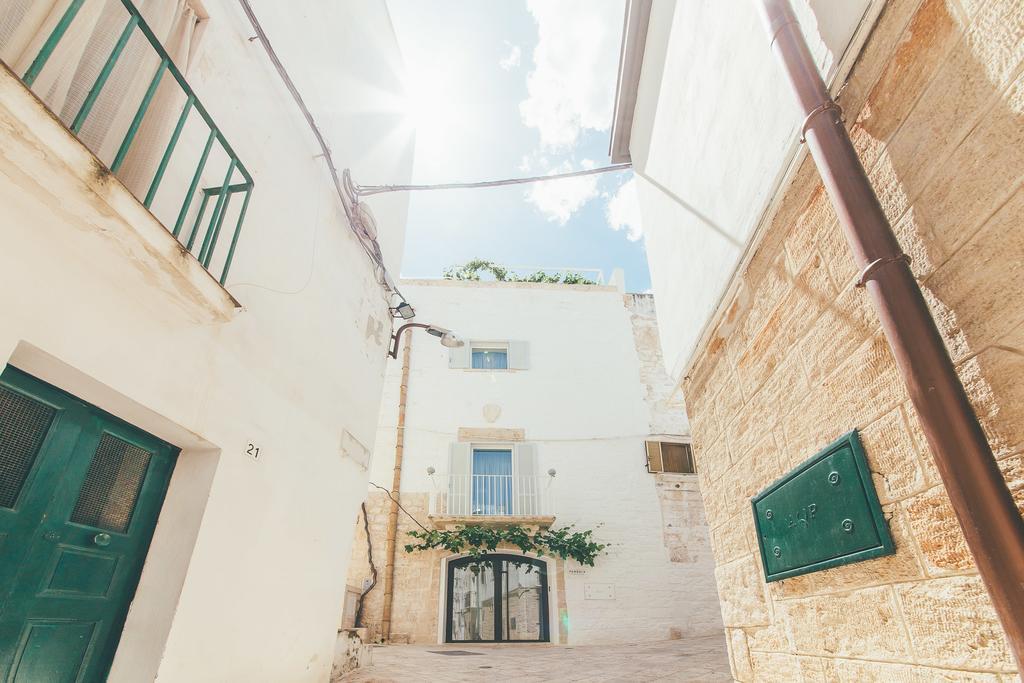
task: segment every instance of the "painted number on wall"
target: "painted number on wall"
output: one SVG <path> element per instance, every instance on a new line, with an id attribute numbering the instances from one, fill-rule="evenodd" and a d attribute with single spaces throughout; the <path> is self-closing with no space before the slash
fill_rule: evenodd
<path id="1" fill-rule="evenodd" d="M 250 442 L 248 443 L 246 452 L 253 460 L 258 460 L 260 456 L 260 448 L 254 444 Z"/>

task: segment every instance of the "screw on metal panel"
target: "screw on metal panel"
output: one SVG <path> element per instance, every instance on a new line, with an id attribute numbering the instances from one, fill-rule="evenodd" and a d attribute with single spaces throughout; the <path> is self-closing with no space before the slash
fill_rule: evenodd
<path id="1" fill-rule="evenodd" d="M 776 558 L 781 556 L 781 548 L 777 546 L 773 548 L 773 554 Z"/>
<path id="2" fill-rule="evenodd" d="M 771 519 L 773 518 L 774 514 L 772 510 L 768 508 L 765 513 L 766 518 L 770 520 Z"/>
<path id="3" fill-rule="evenodd" d="M 832 471 L 828 476 L 828 482 L 834 486 L 838 485 L 840 480 L 840 476 L 838 472 Z"/>
<path id="4" fill-rule="evenodd" d="M 842 523 L 842 527 L 844 531 L 848 533 L 852 532 L 854 526 L 852 520 L 848 519 L 844 519 Z"/>

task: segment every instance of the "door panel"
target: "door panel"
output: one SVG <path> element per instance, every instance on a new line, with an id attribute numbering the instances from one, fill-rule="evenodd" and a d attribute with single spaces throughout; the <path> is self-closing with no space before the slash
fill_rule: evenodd
<path id="1" fill-rule="evenodd" d="M 42 399 L 56 410 L 24 482 L 17 506 L 0 519 L 0 529 L 17 560 L 6 574 L 0 573 L 0 681 L 101 681 L 110 665 L 137 582 L 177 453 L 172 447 L 101 411 L 9 368 L 0 377 L 0 389 L 22 393 L 31 399 Z M 0 442 L 8 441 L 7 430 L 0 432 Z"/>
<path id="2" fill-rule="evenodd" d="M 547 639 L 543 628 L 547 609 L 541 610 L 544 599 L 544 578 L 535 563 L 508 561 L 504 563 L 504 581 L 502 589 L 503 640 L 512 641 L 535 641 Z"/>
<path id="3" fill-rule="evenodd" d="M 494 639 L 494 617 L 495 613 L 494 590 L 494 574 L 493 565 L 489 564 L 459 566 L 454 569 L 453 580 L 450 590 L 452 597 L 451 639 L 459 641 L 485 641 Z"/>
<path id="4" fill-rule="evenodd" d="M 30 620 L 24 627 L 11 679 L 12 683 L 58 683 L 74 683 L 94 642 L 97 624 L 85 622 Z"/>

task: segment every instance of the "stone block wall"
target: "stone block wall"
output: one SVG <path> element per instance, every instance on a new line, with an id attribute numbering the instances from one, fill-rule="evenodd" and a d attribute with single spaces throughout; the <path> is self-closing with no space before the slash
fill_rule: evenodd
<path id="1" fill-rule="evenodd" d="M 437 643 L 438 599 L 441 588 L 441 559 L 445 553 L 441 551 L 419 551 L 411 554 L 404 551 L 404 545 L 413 541 L 406 533 L 419 527 L 410 517 L 399 510 L 394 577 L 394 597 L 392 607 L 391 642 Z M 372 558 L 377 570 L 377 585 L 365 596 L 361 626 L 368 628 L 370 642 L 380 642 L 380 625 L 383 608 L 386 531 L 390 500 L 385 492 L 375 492 L 368 495 L 366 502 L 372 546 Z M 366 535 L 361 514 L 356 526 L 352 560 L 349 566 L 348 585 L 361 586 L 371 574 L 367 553 Z M 402 506 L 419 521 L 430 529 L 428 518 L 429 493 L 405 493 L 400 498 Z"/>
<path id="2" fill-rule="evenodd" d="M 964 540 L 866 293 L 853 287 L 857 272 L 813 163 L 807 158 L 795 174 L 751 258 L 723 302 L 710 333 L 693 358 L 684 387 L 716 564 L 716 573 L 735 678 L 742 681 L 1017 681 L 1014 662 Z M 1024 4 L 1013 0 L 893 0 L 888 3 L 841 97 L 853 140 L 926 295 L 1011 489 L 1024 510 L 1024 113 Z M 853 427 L 860 430 L 876 487 L 896 544 L 895 555 L 765 584 L 748 499 Z"/>
<path id="3" fill-rule="evenodd" d="M 630 293 L 624 295 L 624 304 L 628 313 L 639 364 L 640 383 L 645 404 L 649 414 L 649 431 L 651 435 L 686 435 L 690 432 L 683 399 L 677 385 L 666 370 L 660 342 L 656 309 L 653 295 Z"/>

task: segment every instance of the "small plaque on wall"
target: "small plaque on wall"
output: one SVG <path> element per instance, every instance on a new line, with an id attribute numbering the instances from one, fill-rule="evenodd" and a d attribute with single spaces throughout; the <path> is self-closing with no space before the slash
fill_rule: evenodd
<path id="1" fill-rule="evenodd" d="M 894 545 L 873 484 L 858 433 L 854 429 L 771 485 L 752 499 L 753 513 L 766 581 L 769 582 L 894 553 Z"/>

